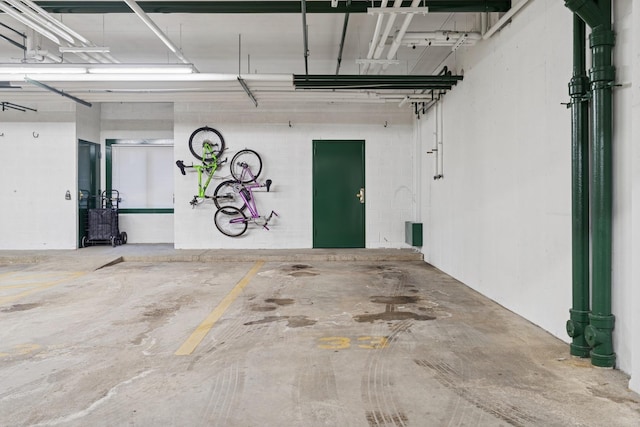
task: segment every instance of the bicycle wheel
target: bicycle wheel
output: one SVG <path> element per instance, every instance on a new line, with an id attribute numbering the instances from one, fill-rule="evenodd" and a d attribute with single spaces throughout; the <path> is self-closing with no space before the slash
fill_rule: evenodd
<path id="1" fill-rule="evenodd" d="M 249 149 L 245 149 L 238 152 L 233 156 L 230 167 L 232 176 L 238 181 L 244 183 L 255 181 L 262 169 L 262 162 L 260 157 L 257 152 Z"/>
<path id="2" fill-rule="evenodd" d="M 217 210 L 214 216 L 214 222 L 219 231 L 225 235 L 232 237 L 236 237 L 242 235 L 247 230 L 248 220 L 246 216 L 237 208 L 230 206 L 226 206 L 218 210 Z M 223 211 L 231 212 L 230 214 Z"/>
<path id="3" fill-rule="evenodd" d="M 192 133 L 189 139 L 189 148 L 192 154 L 199 160 L 206 162 L 212 161 L 212 155 L 215 155 L 216 159 L 225 150 L 225 142 L 220 132 L 210 127 L 206 126 L 197 129 Z M 211 147 L 209 152 L 205 147 L 205 144 L 209 144 Z"/>
<path id="4" fill-rule="evenodd" d="M 230 206 L 242 211 L 246 210 L 246 205 L 241 197 L 240 198 L 239 192 L 242 186 L 237 181 L 227 180 L 217 186 L 214 192 L 213 200 L 216 207 L 223 210 L 223 213 L 230 215 L 235 211 L 223 209 L 227 206 Z"/>

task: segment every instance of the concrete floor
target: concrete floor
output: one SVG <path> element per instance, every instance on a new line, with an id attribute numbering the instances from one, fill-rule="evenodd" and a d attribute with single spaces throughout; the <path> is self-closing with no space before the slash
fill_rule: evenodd
<path id="1" fill-rule="evenodd" d="M 619 371 L 593 368 L 588 361 L 570 357 L 566 344 L 423 262 L 419 253 L 402 250 L 191 251 L 177 251 L 168 246 L 127 245 L 118 247 L 93 247 L 76 251 L 0 251 L 0 426 L 525 426 L 640 426 L 640 397 L 627 389 L 628 378 Z"/>

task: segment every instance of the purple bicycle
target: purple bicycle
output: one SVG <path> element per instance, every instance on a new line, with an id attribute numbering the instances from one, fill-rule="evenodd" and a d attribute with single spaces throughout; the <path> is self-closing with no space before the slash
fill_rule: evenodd
<path id="1" fill-rule="evenodd" d="M 214 219 L 215 224 L 219 231 L 230 237 L 237 237 L 245 233 L 251 220 L 269 231 L 268 224 L 274 215 L 278 217 L 277 213 L 273 211 L 266 217 L 259 214 L 253 193 L 253 189 L 264 187 L 269 192 L 272 182 L 269 178 L 264 184 L 258 183 L 252 168 L 256 168 L 260 172 L 262 164 L 259 155 L 253 150 L 244 149 L 234 156 L 231 165 L 231 171 L 235 179 L 222 182 L 215 190 L 213 199 L 218 209 L 215 214 Z M 250 216 L 244 215 L 247 208 Z"/>

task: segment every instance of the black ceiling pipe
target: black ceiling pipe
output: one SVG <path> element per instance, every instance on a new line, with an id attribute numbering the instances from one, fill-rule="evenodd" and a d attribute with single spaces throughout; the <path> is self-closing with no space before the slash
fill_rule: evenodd
<path id="1" fill-rule="evenodd" d="M 342 55 L 348 26 L 349 18 L 349 10 L 346 11 L 344 18 L 343 27 L 341 39 L 337 61 L 336 72 L 335 74 L 338 76 L 342 60 Z M 347 10 L 351 4 L 352 0 L 347 0 Z"/>
<path id="2" fill-rule="evenodd" d="M 440 89 L 449 90 L 459 81 L 463 79 L 463 76 L 440 75 L 438 76 L 412 76 L 402 75 L 398 76 L 390 75 L 377 76 L 373 75 L 293 75 L 293 85 L 297 89 L 314 89 L 318 90 L 323 89 L 341 90 L 368 89 L 391 90 L 421 90 Z"/>
<path id="3" fill-rule="evenodd" d="M 143 1 L 137 2 L 146 13 L 232 13 L 236 14 L 247 13 L 301 13 L 301 1 L 285 0 L 251 0 L 247 1 Z M 72 1 L 35 1 L 38 5 L 48 12 L 53 13 L 74 13 L 93 14 L 116 13 L 132 13 L 130 8 L 123 2 L 101 1 L 76 2 Z M 423 6 L 429 7 L 429 13 L 476 12 L 507 12 L 511 7 L 511 0 L 424 0 Z M 332 7 L 330 1 L 308 1 L 306 13 L 366 13 L 368 8 L 381 6 L 380 0 L 371 1 L 363 0 L 354 0 L 348 8 L 346 2 L 339 2 L 337 7 Z M 410 7 L 411 1 L 403 1 L 402 6 Z"/>

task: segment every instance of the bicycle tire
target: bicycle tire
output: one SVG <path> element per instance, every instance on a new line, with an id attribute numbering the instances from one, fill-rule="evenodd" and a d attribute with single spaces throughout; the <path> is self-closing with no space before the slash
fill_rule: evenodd
<path id="1" fill-rule="evenodd" d="M 217 130 L 208 126 L 204 126 L 197 129 L 192 133 L 189 139 L 189 143 L 188 143 L 190 151 L 195 158 L 204 162 L 210 162 L 214 159 L 207 157 L 203 149 L 203 144 L 206 142 L 210 142 L 213 146 L 213 154 L 218 158 L 225 148 L 225 142 L 221 133 Z"/>
<path id="2" fill-rule="evenodd" d="M 214 191 L 213 200 L 216 207 L 223 210 L 223 213 L 230 215 L 234 213 L 233 211 L 228 211 L 223 207 L 230 206 L 242 211 L 246 211 L 246 205 L 236 189 L 240 185 L 237 181 L 231 180 L 226 180 L 219 184 Z"/>
<path id="3" fill-rule="evenodd" d="M 239 151 L 233 156 L 230 167 L 231 173 L 235 180 L 242 183 L 248 183 L 256 180 L 260 174 L 262 169 L 262 160 L 258 153 L 250 149 L 244 149 Z M 246 163 L 248 165 L 253 177 L 249 176 L 243 177 L 243 170 L 242 163 Z"/>
<path id="4" fill-rule="evenodd" d="M 214 222 L 218 230 L 225 235 L 231 237 L 237 237 L 243 234 L 247 230 L 248 224 L 248 219 L 241 210 L 231 206 L 225 206 L 224 209 L 217 210 L 214 216 Z M 223 212 L 224 210 L 233 212 L 230 214 Z"/>

